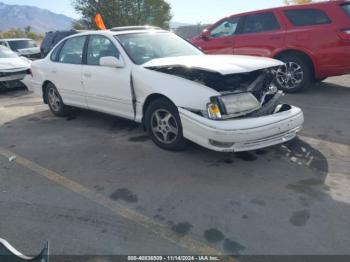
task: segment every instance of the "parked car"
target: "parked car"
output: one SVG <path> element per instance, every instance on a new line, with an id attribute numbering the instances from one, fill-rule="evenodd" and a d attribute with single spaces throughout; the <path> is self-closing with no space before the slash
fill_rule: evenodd
<path id="1" fill-rule="evenodd" d="M 0 89 L 9 88 L 13 87 L 18 86 L 20 80 L 24 79 L 30 68 L 31 61 L 23 57 L 20 57 L 14 52 L 8 48 L 0 45 Z"/>
<path id="2" fill-rule="evenodd" d="M 0 39 L 0 45 L 5 46 L 9 48 L 15 52 L 20 56 L 22 56 L 26 57 L 30 59 L 37 59 L 41 57 L 39 48 L 34 40 L 26 38 L 16 38 L 14 39 Z"/>
<path id="3" fill-rule="evenodd" d="M 320 2 L 304 5 L 289 6 L 234 15 L 222 19 L 208 28 L 199 36 L 193 39 L 193 43 L 209 54 L 229 54 L 261 56 L 275 58 L 285 62 L 284 66 L 279 69 L 276 81 L 279 88 L 287 92 L 295 92 L 310 85 L 312 81 L 321 81 L 328 77 L 350 73 L 350 3 L 346 1 L 330 1 L 326 2 Z"/>
<path id="4" fill-rule="evenodd" d="M 304 121 L 302 109 L 284 104 L 280 100 L 283 95 L 273 84 L 275 70 L 284 63 L 274 59 L 244 56 L 221 55 L 213 56 L 206 55 L 186 41 L 172 33 L 158 29 L 152 29 L 136 27 L 135 29 L 129 27 L 125 30 L 118 28 L 108 31 L 94 31 L 71 36 L 61 41 L 45 59 L 34 61 L 31 68 L 33 76 L 32 86 L 36 93 L 40 95 L 56 116 L 65 116 L 69 111 L 71 106 L 96 110 L 143 123 L 151 138 L 159 147 L 169 150 L 180 150 L 185 147 L 187 139 L 207 148 L 219 151 L 246 151 L 265 147 L 285 142 L 294 138 L 301 129 Z"/>
<path id="5" fill-rule="evenodd" d="M 46 56 L 52 49 L 56 44 L 66 37 L 79 33 L 75 30 L 66 30 L 64 31 L 51 31 L 46 33 L 45 36 L 45 37 L 42 42 L 40 48 L 41 56 L 42 58 Z"/>

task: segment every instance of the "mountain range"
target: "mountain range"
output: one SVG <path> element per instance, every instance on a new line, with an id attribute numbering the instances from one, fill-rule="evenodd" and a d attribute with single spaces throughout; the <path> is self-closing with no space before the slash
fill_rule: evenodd
<path id="1" fill-rule="evenodd" d="M 24 28 L 31 25 L 31 31 L 39 33 L 44 33 L 48 31 L 57 30 L 63 30 L 70 29 L 72 26 L 73 19 L 67 16 L 61 14 L 57 14 L 45 9 L 37 8 L 39 7 L 20 5 L 13 5 L 5 4 L 0 2 L 0 31 L 6 31 L 13 28 Z"/>
<path id="2" fill-rule="evenodd" d="M 5 4 L 0 2 L 0 32 L 15 28 L 20 28 L 22 29 L 28 26 L 31 26 L 31 31 L 42 34 L 49 31 L 58 30 L 68 30 L 72 28 L 72 24 L 74 19 L 62 14 L 57 14 L 48 10 L 40 8 L 33 6 L 19 5 Z M 189 24 L 171 21 L 169 26 L 174 29 L 182 26 L 189 25 Z"/>

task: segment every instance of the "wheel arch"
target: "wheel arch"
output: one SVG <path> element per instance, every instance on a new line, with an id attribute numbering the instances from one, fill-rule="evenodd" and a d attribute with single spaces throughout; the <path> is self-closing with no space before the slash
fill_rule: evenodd
<path id="1" fill-rule="evenodd" d="M 316 64 L 311 55 L 303 51 L 295 49 L 285 49 L 287 50 L 283 50 L 275 54 L 274 57 L 275 59 L 279 59 L 284 56 L 287 55 L 296 55 L 304 59 L 310 66 L 314 79 L 316 76 L 316 70 L 315 66 Z"/>
<path id="2" fill-rule="evenodd" d="M 145 127 L 144 122 L 146 111 L 150 104 L 154 101 L 162 98 L 166 99 L 171 103 L 176 106 L 174 102 L 168 97 L 162 94 L 158 93 L 152 93 L 154 94 L 150 94 L 145 100 L 142 107 L 142 123 Z"/>
<path id="3" fill-rule="evenodd" d="M 46 104 L 48 103 L 46 95 L 46 90 L 49 84 L 53 84 L 51 81 L 47 80 L 43 82 L 42 87 L 42 94 L 44 103 Z"/>

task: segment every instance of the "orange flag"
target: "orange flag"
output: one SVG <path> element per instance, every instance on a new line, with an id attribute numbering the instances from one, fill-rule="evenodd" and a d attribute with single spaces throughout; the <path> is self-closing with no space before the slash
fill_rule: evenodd
<path id="1" fill-rule="evenodd" d="M 106 30 L 106 28 L 102 17 L 101 14 L 97 13 L 95 17 L 95 22 L 97 27 L 101 30 Z"/>

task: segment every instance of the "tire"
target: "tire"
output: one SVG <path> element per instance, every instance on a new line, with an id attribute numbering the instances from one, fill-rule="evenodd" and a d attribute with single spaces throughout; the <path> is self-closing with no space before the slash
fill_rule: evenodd
<path id="1" fill-rule="evenodd" d="M 313 71 L 308 61 L 300 56 L 296 54 L 296 55 L 287 54 L 280 57 L 279 56 L 279 60 L 283 61 L 286 65 L 280 67 L 277 71 L 276 80 L 276 84 L 279 89 L 287 93 L 295 93 L 300 91 L 305 88 L 309 87 L 312 83 L 313 77 Z"/>
<path id="2" fill-rule="evenodd" d="M 180 117 L 176 106 L 172 102 L 165 98 L 159 98 L 151 103 L 146 110 L 145 117 L 145 126 L 148 133 L 153 142 L 158 146 L 163 149 L 170 151 L 182 151 L 187 147 L 188 142 L 183 136 L 183 131 Z"/>
<path id="3" fill-rule="evenodd" d="M 52 83 L 48 83 L 46 87 L 45 92 L 46 100 L 52 113 L 57 116 L 62 117 L 69 115 L 71 111 L 71 108 L 65 105 L 56 87 Z"/>

